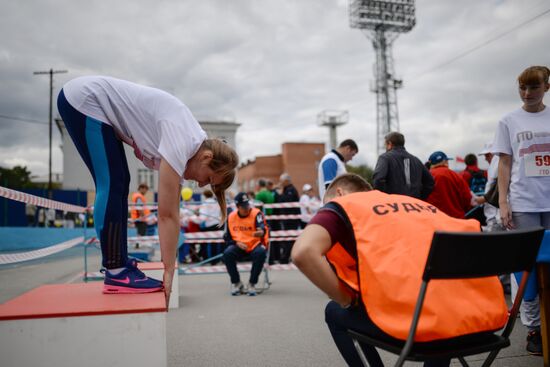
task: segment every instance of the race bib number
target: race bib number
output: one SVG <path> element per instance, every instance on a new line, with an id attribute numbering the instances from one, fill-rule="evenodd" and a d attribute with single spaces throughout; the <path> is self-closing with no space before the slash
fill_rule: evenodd
<path id="1" fill-rule="evenodd" d="M 525 175 L 531 177 L 543 177 L 550 176 L 550 153 L 532 153 L 524 156 Z"/>

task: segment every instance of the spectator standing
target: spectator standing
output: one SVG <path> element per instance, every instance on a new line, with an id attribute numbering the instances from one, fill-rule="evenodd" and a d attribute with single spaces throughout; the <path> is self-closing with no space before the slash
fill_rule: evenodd
<path id="1" fill-rule="evenodd" d="M 485 160 L 489 163 L 489 167 L 487 171 L 487 180 L 484 192 L 487 193 L 498 177 L 498 167 L 499 157 L 491 152 L 493 143 L 485 143 L 483 150 L 477 155 L 484 156 Z M 496 231 L 504 230 L 501 223 L 499 209 L 485 201 L 483 209 L 487 224 L 483 230 L 489 232 Z"/>
<path id="2" fill-rule="evenodd" d="M 269 265 L 272 265 L 280 261 L 281 247 L 281 243 L 277 241 L 273 242 L 273 240 L 270 245 L 269 256 Z M 280 202 L 280 196 L 272 180 L 267 180 L 266 185 L 267 190 L 272 193 L 274 203 Z M 272 220 L 268 222 L 269 230 L 272 231 L 278 231 L 282 229 L 282 222 L 279 220 Z M 274 208 L 269 215 L 277 215 L 281 214 L 281 209 L 277 208 Z"/>
<path id="3" fill-rule="evenodd" d="M 485 193 L 485 189 L 487 181 L 487 171 L 481 170 L 478 166 L 478 162 L 477 158 L 475 154 L 470 153 L 465 156 L 464 161 L 466 167 L 461 173 L 463 178 L 467 183 L 471 191 L 476 195 L 481 195 Z"/>
<path id="4" fill-rule="evenodd" d="M 142 208 L 147 202 L 146 195 L 149 189 L 148 184 L 142 183 L 138 185 L 138 190 L 132 194 L 131 199 L 133 205 L 134 205 L 130 212 L 131 218 L 136 228 L 138 236 L 146 236 L 149 217 L 151 215 L 151 211 L 146 208 Z M 139 242 L 135 242 L 135 248 L 139 248 Z"/>
<path id="5" fill-rule="evenodd" d="M 426 199 L 433 189 L 434 185 L 434 179 L 423 163 L 415 156 L 406 151 L 404 135 L 398 132 L 391 132 L 385 136 L 385 142 L 386 152 L 379 156 L 373 175 L 373 180 L 374 188 L 383 192 L 390 194 L 397 194 L 410 196 L 421 199 Z"/>
<path id="6" fill-rule="evenodd" d="M 35 227 L 36 225 L 37 213 L 37 209 L 36 205 L 32 204 L 26 204 L 25 208 L 25 212 L 27 220 L 27 226 L 31 227 Z"/>
<path id="7" fill-rule="evenodd" d="M 221 211 L 212 191 L 206 188 L 203 192 L 204 200 L 199 209 L 199 223 L 201 232 L 208 232 L 220 230 L 220 225 Z M 222 253 L 222 244 L 216 243 L 209 243 L 207 244 L 201 244 L 201 250 L 200 252 L 203 259 L 208 259 Z M 215 265 L 219 260 L 212 260 L 209 264 Z"/>
<path id="8" fill-rule="evenodd" d="M 389 195 L 376 190 L 370 191 L 369 185 L 357 175 L 346 174 L 337 178 L 328 188 L 324 200 L 326 204 L 311 221 L 297 240 L 293 252 L 293 258 L 297 266 L 312 282 L 332 299 L 325 308 L 325 320 L 338 349 L 349 366 L 362 366 L 348 329 L 393 340 L 405 340 L 409 332 L 410 323 L 418 295 L 419 286 L 434 232 L 440 230 L 479 232 L 477 221 L 453 219 L 425 202 L 415 198 L 398 195 Z M 466 337 L 501 328 L 506 322 L 508 314 L 502 288 L 495 276 L 478 279 L 459 280 L 430 285 L 431 297 L 427 297 L 423 306 L 422 321 L 418 326 L 416 338 L 429 342 L 459 336 Z M 384 366 L 376 348 L 362 343 L 362 348 L 370 367 Z M 446 359 L 433 359 L 425 361 L 424 366 L 448 366 L 450 361 Z M 451 295 L 466 292 L 471 295 L 467 302 L 457 303 Z M 424 209 L 413 212 L 400 209 L 408 206 Z"/>
<path id="9" fill-rule="evenodd" d="M 315 197 L 312 185 L 305 183 L 302 189 L 302 194 L 300 198 L 301 223 L 302 230 L 307 224 L 320 207 L 320 201 Z"/>
<path id="10" fill-rule="evenodd" d="M 500 214 L 503 226 L 509 229 L 541 226 L 550 230 L 550 111 L 543 101 L 545 94 L 550 88 L 549 80 L 550 70 L 544 66 L 533 66 L 524 70 L 518 77 L 518 92 L 523 103 L 522 107 L 507 114 L 499 121 L 492 152 L 499 155 L 498 176 L 499 202 Z M 542 356 L 542 340 L 540 330 L 540 304 L 537 296 L 533 299 L 524 299 L 520 309 L 522 323 L 528 328 L 527 344 L 526 348 L 529 353 Z M 512 275 L 512 293 L 517 286 L 517 279 Z"/>
<path id="11" fill-rule="evenodd" d="M 236 210 L 229 214 L 227 221 L 225 236 L 227 247 L 224 252 L 223 259 L 230 277 L 231 283 L 231 294 L 234 296 L 247 292 L 249 296 L 255 296 L 257 292 L 255 287 L 262 269 L 267 255 L 266 251 L 268 244 L 268 237 L 266 224 L 263 214 L 259 209 L 250 207 L 249 198 L 246 193 L 242 192 L 235 196 Z M 237 261 L 247 255 L 251 256 L 252 266 L 249 283 L 246 289 L 240 279 L 240 275 L 237 268 Z"/>
<path id="12" fill-rule="evenodd" d="M 285 208 L 279 209 L 279 214 L 284 215 L 298 215 L 301 213 L 298 205 L 300 198 L 297 190 L 292 183 L 291 176 L 287 173 L 283 173 L 280 177 L 280 182 L 279 186 L 281 191 L 277 198 L 279 203 L 295 203 L 297 207 Z M 290 255 L 294 241 L 278 241 L 280 245 L 280 264 L 288 264 L 290 260 Z M 289 231 L 290 230 L 298 230 L 300 226 L 300 219 L 285 219 L 280 221 L 281 226 L 281 230 Z"/>
<path id="13" fill-rule="evenodd" d="M 431 193 L 428 197 L 426 201 L 432 204 L 448 215 L 457 218 L 464 218 L 466 212 L 471 208 L 472 194 L 467 184 L 461 176 L 457 173 L 448 168 L 448 161 L 449 159 L 445 153 L 441 151 L 436 151 L 430 155 L 429 160 L 431 167 L 430 171 L 435 181 L 434 187 Z"/>
<path id="14" fill-rule="evenodd" d="M 321 160 L 318 169 L 318 175 L 319 195 L 322 201 L 327 186 L 338 176 L 347 172 L 346 170 L 345 163 L 352 160 L 354 156 L 358 153 L 358 147 L 355 141 L 351 139 L 346 139 L 340 143 L 339 147 L 326 154 Z"/>
<path id="15" fill-rule="evenodd" d="M 255 196 L 255 200 L 258 201 L 262 202 L 264 204 L 271 204 L 275 202 L 275 200 L 273 192 L 267 189 L 267 181 L 264 179 L 259 179 L 258 182 L 258 190 Z M 269 208 L 263 210 L 263 212 L 267 215 L 271 215 L 273 211 L 273 209 Z M 271 229 L 271 226 L 268 220 L 268 226 L 269 224 Z"/>

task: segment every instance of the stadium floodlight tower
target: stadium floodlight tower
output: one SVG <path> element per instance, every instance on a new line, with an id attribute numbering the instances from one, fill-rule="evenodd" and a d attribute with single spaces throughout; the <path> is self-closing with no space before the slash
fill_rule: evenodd
<path id="1" fill-rule="evenodd" d="M 318 124 L 321 126 L 325 126 L 329 127 L 329 133 L 330 139 L 329 141 L 330 145 L 330 149 L 335 149 L 337 146 L 337 139 L 336 128 L 347 123 L 349 119 L 349 115 L 348 111 L 334 110 L 325 110 L 317 115 Z"/>
<path id="2" fill-rule="evenodd" d="M 385 152 L 384 136 L 391 131 L 399 131 L 399 125 L 396 90 L 402 87 L 402 80 L 395 79 L 391 47 L 393 42 L 399 34 L 410 31 L 416 23 L 414 0 L 349 0 L 349 6 L 350 28 L 360 28 L 366 36 L 371 40 L 376 53 L 375 73 L 376 83 L 371 89 L 376 93 L 377 101 L 377 155 Z"/>

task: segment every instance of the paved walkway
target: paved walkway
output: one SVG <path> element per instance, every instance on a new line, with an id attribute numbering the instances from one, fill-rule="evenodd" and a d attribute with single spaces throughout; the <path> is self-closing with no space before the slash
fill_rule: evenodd
<path id="1" fill-rule="evenodd" d="M 179 276 L 180 308 L 168 312 L 168 363 L 169 367 L 192 366 L 301 366 L 345 366 L 324 324 L 323 313 L 327 298 L 307 281 L 298 270 L 271 271 L 272 286 L 270 290 L 256 297 L 241 296 L 233 297 L 229 295 L 229 280 L 226 274 L 207 274 Z M 44 284 L 74 282 L 80 281 L 78 275 L 83 269 L 82 257 L 75 256 L 57 260 L 43 260 L 23 265 L 0 268 L 0 302 L 4 302 L 35 287 Z M 525 329 L 518 320 L 513 336 L 513 345 L 500 353 L 493 366 L 543 367 L 542 358 L 529 356 L 525 351 Z M 97 255 L 89 259 L 92 271 L 98 269 L 99 259 Z M 382 353 L 385 362 L 389 367 L 396 360 L 393 355 Z M 481 358 L 471 358 L 473 366 L 479 366 Z M 418 366 L 422 364 L 408 363 L 406 365 Z M 459 366 L 458 361 L 454 361 L 452 366 Z M 242 279 L 247 280 L 248 272 Z"/>

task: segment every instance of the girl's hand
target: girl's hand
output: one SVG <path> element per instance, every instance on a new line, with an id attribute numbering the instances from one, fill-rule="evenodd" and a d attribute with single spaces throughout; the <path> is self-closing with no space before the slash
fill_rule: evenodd
<path id="1" fill-rule="evenodd" d="M 173 266 L 170 270 L 165 268 L 163 276 L 164 293 L 165 293 L 167 311 L 169 306 L 170 296 L 172 289 L 172 282 L 175 270 Z"/>
<path id="2" fill-rule="evenodd" d="M 514 229 L 515 227 L 512 220 L 512 213 L 508 202 L 501 202 L 500 204 L 499 202 L 499 207 L 502 224 L 503 227 L 509 229 Z"/>

